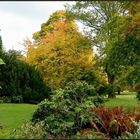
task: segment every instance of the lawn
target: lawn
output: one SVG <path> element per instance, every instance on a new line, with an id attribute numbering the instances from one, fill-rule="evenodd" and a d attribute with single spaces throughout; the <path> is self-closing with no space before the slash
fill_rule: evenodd
<path id="1" fill-rule="evenodd" d="M 36 105 L 26 104 L 0 104 L 0 126 L 1 124 L 3 128 L 0 133 L 0 138 L 8 138 L 4 136 L 11 133 L 12 133 L 13 130 L 16 129 L 20 128 L 23 123 L 31 119 L 32 114 L 37 106 Z"/>
<path id="2" fill-rule="evenodd" d="M 109 107 L 122 106 L 128 110 L 132 110 L 134 108 L 138 105 L 136 98 L 136 93 L 132 92 L 133 93 L 121 93 L 120 95 L 116 95 L 116 98 L 112 99 L 107 99 L 107 102 L 104 104 Z"/>

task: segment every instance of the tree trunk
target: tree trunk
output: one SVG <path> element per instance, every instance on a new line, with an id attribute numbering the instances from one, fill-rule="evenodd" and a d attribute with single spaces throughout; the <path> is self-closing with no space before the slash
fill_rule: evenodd
<path id="1" fill-rule="evenodd" d="M 106 66 L 106 70 L 105 70 L 107 74 L 109 86 L 110 87 L 109 90 L 108 94 L 108 98 L 115 98 L 116 96 L 115 95 L 114 88 L 113 84 L 114 86 L 115 76 L 116 75 L 110 74 L 110 72 L 108 70 L 107 63 Z"/>
<path id="2" fill-rule="evenodd" d="M 118 88 L 118 95 L 120 95 L 120 90 Z"/>
<path id="3" fill-rule="evenodd" d="M 118 87 L 117 88 L 118 95 L 120 95 L 121 89 L 122 88 Z"/>

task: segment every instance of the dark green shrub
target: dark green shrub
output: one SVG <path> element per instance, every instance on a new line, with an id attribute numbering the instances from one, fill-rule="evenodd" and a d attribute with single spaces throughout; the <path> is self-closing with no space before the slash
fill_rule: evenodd
<path id="1" fill-rule="evenodd" d="M 5 64 L 0 67 L 0 87 L 1 85 L 0 93 L 0 97 L 6 97 L 4 96 L 11 98 L 19 95 L 23 97 L 23 102 L 26 103 L 38 103 L 43 100 L 43 99 L 48 98 L 51 93 L 51 88 L 48 86 L 46 84 L 43 79 L 43 78 L 38 70 L 34 69 L 36 68 L 32 66 L 23 61 L 19 60 L 18 58 L 20 54 L 18 52 L 12 51 L 8 51 L 10 52 L 1 52 L 0 54 L 0 58 L 2 58 L 4 60 Z"/>
<path id="2" fill-rule="evenodd" d="M 103 97 L 104 96 L 108 95 L 110 97 L 114 97 L 115 96 L 114 91 L 113 87 L 114 89 L 113 85 L 109 84 L 108 85 L 104 84 L 106 85 L 100 84 L 96 87 L 96 93 L 97 91 L 98 95 Z"/>
<path id="3" fill-rule="evenodd" d="M 107 93 L 107 89 L 108 87 L 104 85 L 99 84 L 96 88 L 96 92 L 100 95 L 106 95 Z"/>
<path id="4" fill-rule="evenodd" d="M 76 134 L 76 133 L 84 127 L 88 123 L 92 120 L 94 116 L 94 112 L 92 110 L 95 105 L 94 104 L 94 97 L 97 95 L 93 86 L 89 85 L 85 82 L 78 82 L 70 83 L 63 89 L 60 89 L 55 91 L 54 95 L 52 95 L 50 100 L 46 99 L 39 104 L 38 108 L 34 113 L 32 119 L 32 121 L 36 123 L 36 122 L 43 121 L 45 122 L 45 126 L 44 126 L 47 132 L 54 135 L 61 135 L 64 137 Z"/>
<path id="5" fill-rule="evenodd" d="M 6 103 L 11 103 L 11 97 L 3 97 L 3 102 Z"/>
<path id="6" fill-rule="evenodd" d="M 7 97 L 3 96 L 5 97 L 0 97 L 1 103 L 11 103 L 11 97 Z"/>
<path id="7" fill-rule="evenodd" d="M 23 103 L 23 97 L 20 95 L 16 96 L 12 96 L 11 101 L 11 103 Z"/>
<path id="8" fill-rule="evenodd" d="M 104 97 L 102 96 L 97 96 L 94 98 L 94 102 L 95 106 L 99 106 L 99 105 L 104 103 Z"/>

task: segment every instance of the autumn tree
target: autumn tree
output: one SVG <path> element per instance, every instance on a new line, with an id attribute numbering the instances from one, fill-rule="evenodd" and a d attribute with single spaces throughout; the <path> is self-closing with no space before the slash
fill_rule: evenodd
<path id="1" fill-rule="evenodd" d="M 56 12 L 52 14 L 47 22 L 42 24 L 41 26 L 41 30 L 37 32 L 34 33 L 33 37 L 34 41 L 27 40 L 24 42 L 27 48 L 26 61 L 31 64 L 36 66 L 36 68 L 40 70 L 45 79 L 49 84 L 55 88 L 56 87 L 62 87 L 69 81 L 81 80 L 85 80 L 88 82 L 93 83 L 95 78 L 92 68 L 93 62 L 93 52 L 92 48 L 91 43 L 85 36 L 78 31 L 78 28 L 73 18 L 69 17 L 67 17 L 67 14 L 63 11 L 56 11 Z"/>

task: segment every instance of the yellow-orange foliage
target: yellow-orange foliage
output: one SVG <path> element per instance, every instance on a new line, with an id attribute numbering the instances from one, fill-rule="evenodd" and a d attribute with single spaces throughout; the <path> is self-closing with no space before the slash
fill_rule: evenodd
<path id="1" fill-rule="evenodd" d="M 26 60 L 29 63 L 36 66 L 41 72 L 43 75 L 46 81 L 51 85 L 55 87 L 62 87 L 67 82 L 71 80 L 78 80 L 84 71 L 92 71 L 93 61 L 93 53 L 91 45 L 87 38 L 80 33 L 79 33 L 76 25 L 74 21 L 72 20 L 62 19 L 64 20 L 59 20 L 52 23 L 53 29 L 53 31 L 49 32 L 47 32 L 44 36 L 36 41 L 40 43 L 28 43 Z"/>

